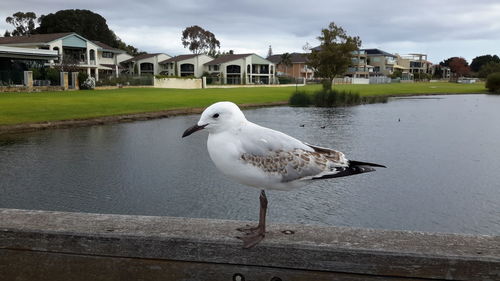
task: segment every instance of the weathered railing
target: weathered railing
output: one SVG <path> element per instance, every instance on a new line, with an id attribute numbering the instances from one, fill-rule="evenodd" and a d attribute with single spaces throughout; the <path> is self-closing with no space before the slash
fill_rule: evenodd
<path id="1" fill-rule="evenodd" d="M 500 280 L 500 238 L 496 236 L 480 236 L 346 228 L 277 224 L 271 224 L 265 240 L 252 249 L 242 249 L 240 241 L 233 237 L 239 234 L 235 229 L 246 222 L 162 217 L 94 214 L 0 209 L 0 280 L 169 280 L 372 280 Z"/>

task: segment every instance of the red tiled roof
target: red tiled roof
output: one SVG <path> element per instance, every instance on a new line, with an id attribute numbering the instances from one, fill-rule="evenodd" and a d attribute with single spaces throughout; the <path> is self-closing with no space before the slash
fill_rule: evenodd
<path id="1" fill-rule="evenodd" d="M 47 43 L 66 36 L 72 34 L 77 34 L 73 32 L 67 32 L 65 33 L 61 33 L 39 34 L 35 34 L 27 36 L 18 36 L 4 37 L 0 37 L 0 44 L 12 44 L 35 43 Z"/>

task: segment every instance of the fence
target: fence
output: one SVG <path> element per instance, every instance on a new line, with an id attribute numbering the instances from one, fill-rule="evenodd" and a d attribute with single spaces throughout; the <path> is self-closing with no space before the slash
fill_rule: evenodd
<path id="1" fill-rule="evenodd" d="M 0 86 L 2 86 L 23 85 L 24 79 L 24 72 L 19 70 L 3 70 L 1 71 L 0 72 Z"/>
<path id="2" fill-rule="evenodd" d="M 154 86 L 154 75 L 143 75 L 139 76 L 128 74 L 120 74 L 120 77 L 110 76 L 104 78 L 100 78 L 96 83 L 97 86 Z"/>
<path id="3" fill-rule="evenodd" d="M 383 76 L 381 77 L 360 78 L 343 77 L 345 78 L 334 78 L 333 80 L 333 84 L 384 84 L 391 83 L 392 79 L 388 77 Z"/>

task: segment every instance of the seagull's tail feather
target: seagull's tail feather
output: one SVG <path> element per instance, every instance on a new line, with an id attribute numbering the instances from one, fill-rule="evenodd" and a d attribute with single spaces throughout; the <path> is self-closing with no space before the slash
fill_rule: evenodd
<path id="1" fill-rule="evenodd" d="M 336 168 L 336 173 L 326 174 L 319 177 L 313 177 L 312 180 L 333 178 L 349 176 L 363 173 L 375 171 L 374 167 L 381 167 L 386 168 L 386 166 L 378 164 L 366 162 L 364 162 L 349 160 L 349 165 L 346 167 L 340 167 Z"/>

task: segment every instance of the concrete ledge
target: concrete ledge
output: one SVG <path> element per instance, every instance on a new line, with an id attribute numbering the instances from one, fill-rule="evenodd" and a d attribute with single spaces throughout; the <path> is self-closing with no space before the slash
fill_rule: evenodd
<path id="1" fill-rule="evenodd" d="M 266 239 L 256 247 L 248 250 L 242 249 L 240 241 L 234 238 L 239 233 L 234 229 L 247 222 L 217 220 L 140 216 L 112 215 L 0 209 L 0 280 L 7 280 L 241 280 L 320 280 L 466 280 L 500 280 L 500 237 L 429 233 L 279 224 L 270 225 Z M 287 230 L 294 234 L 284 234 Z"/>

